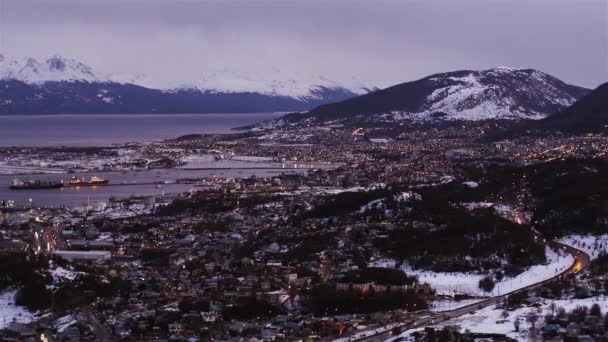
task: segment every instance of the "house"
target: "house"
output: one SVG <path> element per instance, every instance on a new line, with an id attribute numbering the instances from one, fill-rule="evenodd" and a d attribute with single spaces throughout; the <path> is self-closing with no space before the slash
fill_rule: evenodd
<path id="1" fill-rule="evenodd" d="M 214 310 L 210 310 L 208 311 L 202 311 L 200 312 L 202 320 L 207 323 L 214 323 L 220 320 L 221 320 L 221 315 L 218 311 Z"/>
<path id="2" fill-rule="evenodd" d="M 171 323 L 173 324 L 168 324 L 168 329 L 170 334 L 180 334 L 183 332 L 183 328 L 182 324 L 178 323 Z"/>
<path id="3" fill-rule="evenodd" d="M 267 266 L 276 267 L 281 267 L 282 265 L 282 261 L 278 260 L 268 260 L 267 264 L 266 264 Z"/>

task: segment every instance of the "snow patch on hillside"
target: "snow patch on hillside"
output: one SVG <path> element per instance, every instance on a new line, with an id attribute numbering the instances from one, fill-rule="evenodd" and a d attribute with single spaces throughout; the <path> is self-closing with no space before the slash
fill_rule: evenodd
<path id="1" fill-rule="evenodd" d="M 74 315 L 69 315 L 63 316 L 57 319 L 55 322 L 54 326 L 58 333 L 62 333 L 67 330 L 70 326 L 77 324 L 77 321 Z"/>
<path id="2" fill-rule="evenodd" d="M 542 119 L 573 104 L 577 99 L 566 90 L 566 84 L 545 73 L 530 69 L 500 67 L 481 71 L 465 71 L 453 73 L 438 74 L 421 80 L 425 84 L 420 87 L 426 87 L 434 90 L 421 100 L 421 104 L 417 109 L 410 111 L 397 110 L 389 113 L 379 113 L 376 117 L 382 121 L 397 121 L 408 120 L 419 122 L 438 120 L 461 120 L 476 121 L 492 119 L 508 119 L 512 120 L 527 119 Z"/>
<path id="3" fill-rule="evenodd" d="M 590 256 L 592 260 L 597 258 L 601 255 L 608 253 L 608 233 L 607 234 L 595 236 L 591 235 L 569 235 L 561 238 L 559 241 L 564 244 L 575 248 L 583 251 Z"/>
<path id="4" fill-rule="evenodd" d="M 12 323 L 19 323 L 26 324 L 31 322 L 35 320 L 35 314 L 29 311 L 24 307 L 15 305 L 15 296 L 18 290 L 11 290 L 0 294 L 0 330 L 8 327 Z"/>
<path id="5" fill-rule="evenodd" d="M 569 254 L 560 250 L 555 251 L 547 246 L 546 251 L 547 263 L 543 265 L 535 265 L 530 267 L 525 271 L 514 277 L 510 278 L 506 278 L 496 284 L 492 292 L 488 293 L 479 288 L 479 281 L 486 275 L 482 274 L 451 272 L 453 273 L 415 270 L 407 265 L 402 266 L 403 271 L 410 276 L 417 276 L 419 281 L 423 283 L 427 283 L 440 294 L 449 295 L 459 293 L 477 296 L 492 296 L 505 294 L 519 289 L 551 278 L 571 267 L 574 262 L 574 258 Z M 375 265 L 383 264 L 387 265 L 391 264 L 385 259 Z"/>

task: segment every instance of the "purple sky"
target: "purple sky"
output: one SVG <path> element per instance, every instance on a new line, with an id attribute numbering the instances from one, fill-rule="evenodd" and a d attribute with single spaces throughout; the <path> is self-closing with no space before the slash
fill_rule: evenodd
<path id="1" fill-rule="evenodd" d="M 593 87 L 608 80 L 608 9 L 606 0 L 372 0 L 365 1 L 353 0 L 221 0 L 215 1 L 173 0 L 51 0 L 0 0 L 0 53 L 16 57 L 26 56 L 43 57 L 59 54 L 80 60 L 98 69 L 109 72 L 144 73 L 158 79 L 188 79 L 209 71 L 227 70 L 262 72 L 276 68 L 291 72 L 320 74 L 337 81 L 356 78 L 375 85 L 384 86 L 415 79 L 434 73 L 460 69 L 479 69 L 497 66 L 533 67 L 554 75 L 570 83 Z"/>

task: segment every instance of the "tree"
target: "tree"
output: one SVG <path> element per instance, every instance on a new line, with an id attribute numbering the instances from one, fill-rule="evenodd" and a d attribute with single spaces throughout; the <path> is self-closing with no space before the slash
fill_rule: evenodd
<path id="1" fill-rule="evenodd" d="M 489 277 L 485 277 L 479 281 L 479 288 L 486 292 L 491 292 L 493 289 L 495 285 L 494 281 Z"/>
<path id="2" fill-rule="evenodd" d="M 585 319 L 588 313 L 588 308 L 585 306 L 578 306 L 572 311 L 572 315 L 575 321 L 578 322 L 583 322 Z"/>
<path id="3" fill-rule="evenodd" d="M 554 302 L 550 302 L 552 303 L 549 305 L 550 311 L 551 309 L 551 314 L 552 316 L 555 315 L 556 305 Z"/>
<path id="4" fill-rule="evenodd" d="M 535 328 L 535 325 L 538 320 L 538 315 L 535 311 L 531 311 L 528 313 L 527 320 L 532 326 L 532 330 L 536 329 Z"/>
<path id="5" fill-rule="evenodd" d="M 601 308 L 599 304 L 598 303 L 594 303 L 591 307 L 589 314 L 592 316 L 601 317 L 602 315 Z"/>
<path id="6" fill-rule="evenodd" d="M 26 307 L 31 310 L 42 310 L 46 309 L 51 305 L 52 299 L 52 294 L 46 287 L 50 282 L 42 276 L 36 273 L 31 275 L 30 281 L 26 282 L 21 289 L 18 290 L 15 297 L 15 303 Z"/>

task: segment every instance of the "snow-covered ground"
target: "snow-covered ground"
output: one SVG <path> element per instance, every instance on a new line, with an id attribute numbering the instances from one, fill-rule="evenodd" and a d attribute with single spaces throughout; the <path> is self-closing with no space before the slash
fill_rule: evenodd
<path id="1" fill-rule="evenodd" d="M 479 288 L 479 281 L 486 275 L 473 273 L 459 273 L 435 272 L 419 270 L 414 270 L 407 265 L 402 266 L 403 271 L 407 274 L 417 276 L 420 282 L 427 283 L 440 294 L 449 295 L 460 293 L 476 296 L 494 296 L 504 294 L 553 277 L 573 265 L 574 259 L 570 254 L 562 251 L 555 251 L 547 246 L 546 250 L 547 264 L 543 265 L 534 265 L 515 277 L 510 278 L 506 278 L 501 281 L 496 283 L 494 290 L 490 293 L 485 292 Z M 394 260 L 386 259 L 380 259 L 371 263 L 369 266 L 378 267 L 386 267 L 393 268 L 396 264 Z"/>
<path id="2" fill-rule="evenodd" d="M 63 169 L 32 166 L 23 166 L 9 165 L 4 162 L 0 161 L 0 175 L 13 175 L 26 174 L 49 173 L 64 173 L 67 172 Z"/>
<path id="3" fill-rule="evenodd" d="M 467 186 L 471 188 L 477 188 L 479 185 L 479 183 L 472 181 L 466 181 L 462 183 L 462 184 Z"/>
<path id="4" fill-rule="evenodd" d="M 120 148 L 115 150 L 118 155 L 98 155 L 72 154 L 67 159 L 65 152 L 51 152 L 33 155 L 27 151 L 15 156 L 4 157 L 0 156 L 0 175 L 47 174 L 66 173 L 68 169 L 89 170 L 103 170 L 110 166 L 115 170 L 122 170 L 135 169 L 131 164 L 136 160 L 144 160 L 152 161 L 144 156 L 141 151 L 127 148 Z"/>
<path id="5" fill-rule="evenodd" d="M 569 235 L 561 238 L 559 241 L 564 244 L 581 250 L 588 254 L 592 260 L 597 258 L 600 255 L 604 253 L 608 253 L 608 233 L 607 234 L 595 236 L 591 235 Z"/>
<path id="6" fill-rule="evenodd" d="M 419 281 L 428 283 L 439 292 L 450 293 L 462 293 L 471 295 L 486 296 L 490 295 L 494 296 L 514 291 L 518 289 L 550 278 L 565 270 L 573 264 L 574 260 L 571 255 L 561 251 L 555 251 L 547 246 L 546 250 L 547 260 L 547 265 L 536 265 L 529 268 L 517 276 L 510 278 L 506 278 L 496 284 L 492 293 L 487 293 L 479 288 L 479 281 L 485 276 L 481 274 L 453 273 L 442 273 L 414 270 L 409 269 L 405 267 L 404 271 L 410 275 L 418 275 Z"/>
<path id="7" fill-rule="evenodd" d="M 57 282 L 62 282 L 66 280 L 70 281 L 75 279 L 79 273 L 80 274 L 82 273 L 80 272 L 76 272 L 72 270 L 64 268 L 59 266 L 53 269 L 48 269 L 51 274 L 53 278 L 54 282 L 59 283 Z"/>
<path id="8" fill-rule="evenodd" d="M 556 308 L 562 307 L 568 312 L 574 309 L 578 306 L 585 306 L 589 308 L 595 303 L 599 304 L 604 314 L 608 309 L 608 298 L 602 297 L 598 298 L 562 300 L 543 300 L 540 304 L 540 310 L 534 307 L 525 307 L 517 309 L 513 311 L 506 311 L 502 309 L 498 309 L 494 306 L 485 308 L 473 313 L 438 324 L 437 327 L 450 326 L 457 325 L 461 327 L 461 331 L 467 330 L 478 333 L 489 333 L 504 334 L 519 341 L 528 341 L 528 336 L 527 332 L 531 327 L 526 318 L 532 312 L 537 314 L 539 318 L 537 326 L 542 325 L 542 321 L 544 316 L 551 313 L 550 304 L 554 303 Z M 405 332 L 400 336 L 407 340 L 411 333 L 420 329 L 415 329 Z M 515 319 L 520 321 L 520 333 L 516 332 L 514 326 Z M 502 316 L 504 312 L 506 317 Z"/>
<path id="9" fill-rule="evenodd" d="M 73 314 L 72 316 L 71 314 L 58 318 L 55 322 L 55 327 L 59 333 L 63 333 L 66 329 L 73 325 L 77 323 L 77 321 Z"/>
<path id="10" fill-rule="evenodd" d="M 0 294 L 0 330 L 6 328 L 12 323 L 21 323 L 26 324 L 32 322 L 35 318 L 35 314 L 29 311 L 24 307 L 15 305 L 15 298 L 16 290 L 11 290 Z"/>

